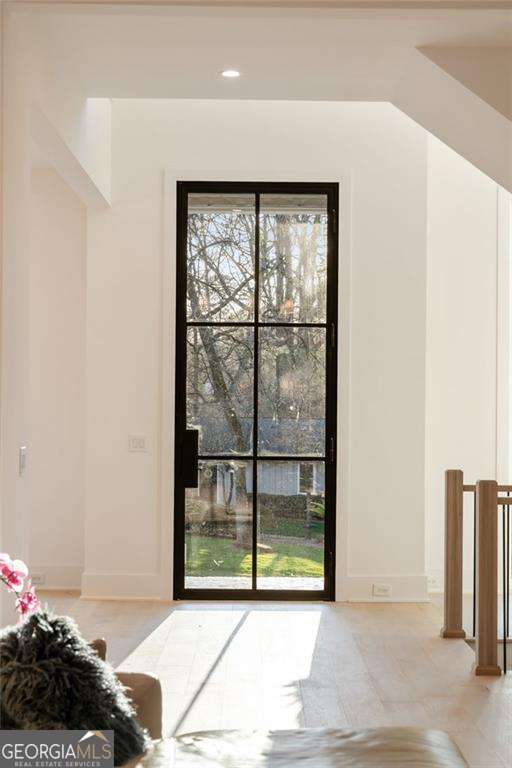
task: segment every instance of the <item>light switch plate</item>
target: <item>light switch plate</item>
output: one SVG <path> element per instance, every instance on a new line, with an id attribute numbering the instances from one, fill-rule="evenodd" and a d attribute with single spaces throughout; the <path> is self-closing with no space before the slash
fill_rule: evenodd
<path id="1" fill-rule="evenodd" d="M 23 476 L 25 474 L 27 459 L 27 446 L 23 445 L 19 447 L 19 477 Z"/>
<path id="2" fill-rule="evenodd" d="M 146 436 L 142 435 L 128 435 L 128 450 L 131 452 L 147 452 L 148 448 L 148 441 Z"/>

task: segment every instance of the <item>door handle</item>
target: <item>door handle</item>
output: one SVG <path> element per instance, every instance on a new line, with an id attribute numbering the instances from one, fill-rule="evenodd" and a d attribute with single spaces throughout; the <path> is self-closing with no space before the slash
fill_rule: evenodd
<path id="1" fill-rule="evenodd" d="M 182 447 L 181 465 L 182 471 L 182 480 L 184 488 L 198 488 L 198 483 L 199 464 L 198 459 L 198 443 L 199 431 L 196 429 L 186 429 Z"/>

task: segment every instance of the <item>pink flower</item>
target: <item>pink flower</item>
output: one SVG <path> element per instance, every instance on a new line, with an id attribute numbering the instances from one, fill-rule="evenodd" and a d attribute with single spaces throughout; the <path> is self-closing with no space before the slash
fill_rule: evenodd
<path id="1" fill-rule="evenodd" d="M 28 575 L 28 570 L 26 564 L 20 560 L 12 560 L 8 554 L 4 553 L 0 553 L 0 583 L 5 584 L 8 590 L 16 595 L 15 603 L 16 609 L 20 615 L 20 619 L 29 616 L 41 609 L 41 603 L 37 597 L 35 589 L 30 580 L 27 581 Z"/>
<path id="2" fill-rule="evenodd" d="M 24 562 L 20 560 L 11 561 L 10 557 L 4 553 L 0 553 L 0 578 L 11 592 L 20 593 L 23 589 L 24 582 L 28 574 L 28 569 Z"/>
<path id="3" fill-rule="evenodd" d="M 18 598 L 16 601 L 16 610 L 23 616 L 27 616 L 36 612 L 41 608 L 41 604 L 36 594 L 34 586 L 29 581 L 25 590 Z"/>

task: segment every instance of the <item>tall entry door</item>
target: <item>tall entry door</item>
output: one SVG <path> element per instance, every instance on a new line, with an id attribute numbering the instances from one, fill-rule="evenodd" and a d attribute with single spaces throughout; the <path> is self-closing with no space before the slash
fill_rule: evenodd
<path id="1" fill-rule="evenodd" d="M 179 182 L 177 192 L 177 324 L 175 458 L 174 594 L 176 598 L 255 599 L 334 599 L 336 457 L 337 263 L 338 184 Z"/>

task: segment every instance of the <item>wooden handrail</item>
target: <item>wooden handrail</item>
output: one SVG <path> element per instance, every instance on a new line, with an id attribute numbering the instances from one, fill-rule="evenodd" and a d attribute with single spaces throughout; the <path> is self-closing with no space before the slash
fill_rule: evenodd
<path id="1" fill-rule="evenodd" d="M 497 489 L 499 493 L 500 492 L 511 492 L 512 490 L 512 485 L 498 485 Z M 463 491 L 466 492 L 476 492 L 476 485 L 467 484 L 463 484 Z"/>
<path id="2" fill-rule="evenodd" d="M 490 675 L 497 676 L 501 674 L 501 669 L 498 665 L 497 656 L 498 631 L 497 614 L 498 586 L 498 549 L 497 545 L 498 527 L 498 485 L 496 481 L 489 480 L 477 481 L 476 496 L 477 523 L 476 622 L 476 656 L 475 671 L 476 675 Z"/>
<path id="3" fill-rule="evenodd" d="M 441 636 L 445 638 L 465 638 L 466 634 L 462 626 L 463 561 L 463 472 L 459 470 L 446 470 L 445 475 L 445 584 L 444 607 L 444 625 L 441 631 Z"/>

